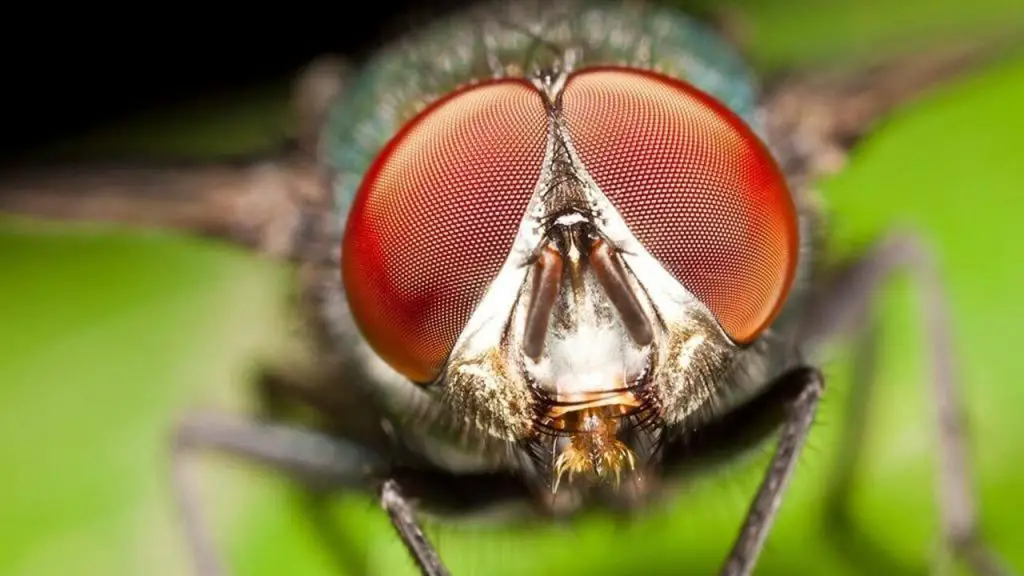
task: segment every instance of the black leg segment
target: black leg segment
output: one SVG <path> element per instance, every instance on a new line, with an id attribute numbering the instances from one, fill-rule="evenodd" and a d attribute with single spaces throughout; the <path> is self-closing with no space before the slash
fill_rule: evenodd
<path id="1" fill-rule="evenodd" d="M 786 489 L 812 424 L 824 387 L 824 381 L 819 371 L 809 367 L 798 367 L 785 373 L 770 385 L 769 389 L 792 389 L 800 391 L 786 406 L 786 415 L 778 445 L 732 549 L 720 573 L 724 576 L 747 576 L 751 574 L 778 512 Z"/>

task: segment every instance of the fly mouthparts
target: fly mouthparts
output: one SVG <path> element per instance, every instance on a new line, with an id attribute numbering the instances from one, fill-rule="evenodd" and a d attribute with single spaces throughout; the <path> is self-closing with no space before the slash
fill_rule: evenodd
<path id="1" fill-rule="evenodd" d="M 559 418 L 558 427 L 564 427 L 570 431 L 568 442 L 556 459 L 553 468 L 552 493 L 557 492 L 562 477 L 567 476 L 570 482 L 577 475 L 603 481 L 613 475 L 616 488 L 620 484 L 622 473 L 636 470 L 636 456 L 628 446 L 617 438 L 626 406 L 621 404 L 590 407 L 565 413 Z"/>

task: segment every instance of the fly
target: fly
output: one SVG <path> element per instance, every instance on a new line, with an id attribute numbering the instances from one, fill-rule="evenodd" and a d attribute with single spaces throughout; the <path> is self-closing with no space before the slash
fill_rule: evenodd
<path id="1" fill-rule="evenodd" d="M 889 276 L 908 269 L 931 304 L 926 315 L 934 350 L 950 350 L 941 289 L 926 249 L 912 236 L 887 237 L 856 260 L 836 264 L 820 255 L 821 221 L 813 186 L 889 108 L 987 56 L 991 47 L 954 49 L 839 74 L 790 74 L 761 88 L 735 49 L 707 23 L 657 5 L 560 1 L 486 4 L 439 21 L 380 51 L 357 70 L 328 57 L 305 71 L 295 92 L 305 131 L 292 154 L 236 166 L 51 171 L 6 178 L 0 197 L 0 210 L 57 218 L 124 222 L 217 236 L 294 262 L 301 272 L 302 311 L 318 336 L 318 372 L 309 379 L 267 372 L 260 387 L 270 410 L 298 404 L 313 408 L 326 426 L 255 422 L 219 414 L 189 415 L 175 431 L 174 479 L 198 575 L 224 573 L 201 514 L 191 455 L 216 449 L 254 459 L 314 485 L 375 492 L 415 563 L 428 575 L 447 574 L 444 562 L 419 527 L 419 513 L 465 514 L 502 501 L 526 502 L 541 515 L 570 515 L 598 505 L 639 509 L 653 501 L 659 484 L 708 454 L 737 453 L 778 433 L 778 446 L 720 573 L 735 576 L 752 573 L 826 387 L 820 371 L 807 361 L 821 344 L 842 335 L 867 333 L 863 314 Z M 942 471 L 945 541 L 976 575 L 1004 574 L 996 556 L 979 540 L 960 430 L 940 428 Z M 943 422 L 955 420 L 957 392 L 947 353 L 934 356 L 932 393 L 941 400 Z"/>

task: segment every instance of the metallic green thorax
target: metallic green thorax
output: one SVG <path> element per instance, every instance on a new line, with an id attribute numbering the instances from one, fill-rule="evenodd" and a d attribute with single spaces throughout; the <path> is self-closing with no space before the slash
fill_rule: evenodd
<path id="1" fill-rule="evenodd" d="M 758 134 L 764 133 L 755 115 L 755 85 L 748 70 L 733 48 L 703 24 L 673 9 L 635 3 L 610 3 L 569 0 L 538 0 L 484 5 L 439 22 L 385 48 L 363 65 L 331 113 L 322 142 L 323 153 L 334 174 L 334 194 L 339 217 L 343 223 L 363 177 L 377 154 L 408 120 L 430 103 L 461 86 L 496 77 L 523 77 L 559 67 L 570 51 L 575 58 L 574 71 L 597 65 L 623 65 L 658 71 L 685 80 L 724 103 L 750 124 Z"/>

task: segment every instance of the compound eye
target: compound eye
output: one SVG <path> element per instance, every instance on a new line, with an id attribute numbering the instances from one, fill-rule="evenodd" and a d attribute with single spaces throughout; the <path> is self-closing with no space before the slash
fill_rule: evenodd
<path id="1" fill-rule="evenodd" d="M 584 166 L 624 219 L 637 239 L 681 284 L 709 308 L 729 337 L 744 344 L 756 338 L 778 314 L 793 280 L 798 252 L 798 227 L 794 206 L 784 179 L 771 154 L 741 118 L 720 103 L 686 83 L 656 73 L 630 69 L 604 68 L 582 71 L 571 78 L 564 92 L 563 109 L 569 133 Z"/>
<path id="2" fill-rule="evenodd" d="M 453 92 L 423 110 L 402 128 L 378 155 L 357 192 L 342 241 L 342 277 L 353 318 L 373 349 L 396 370 L 416 382 L 429 382 L 438 375 L 474 309 L 507 258 L 529 200 L 540 177 L 546 139 L 546 114 L 541 98 L 533 86 L 519 80 L 502 80 L 475 85 Z"/>

